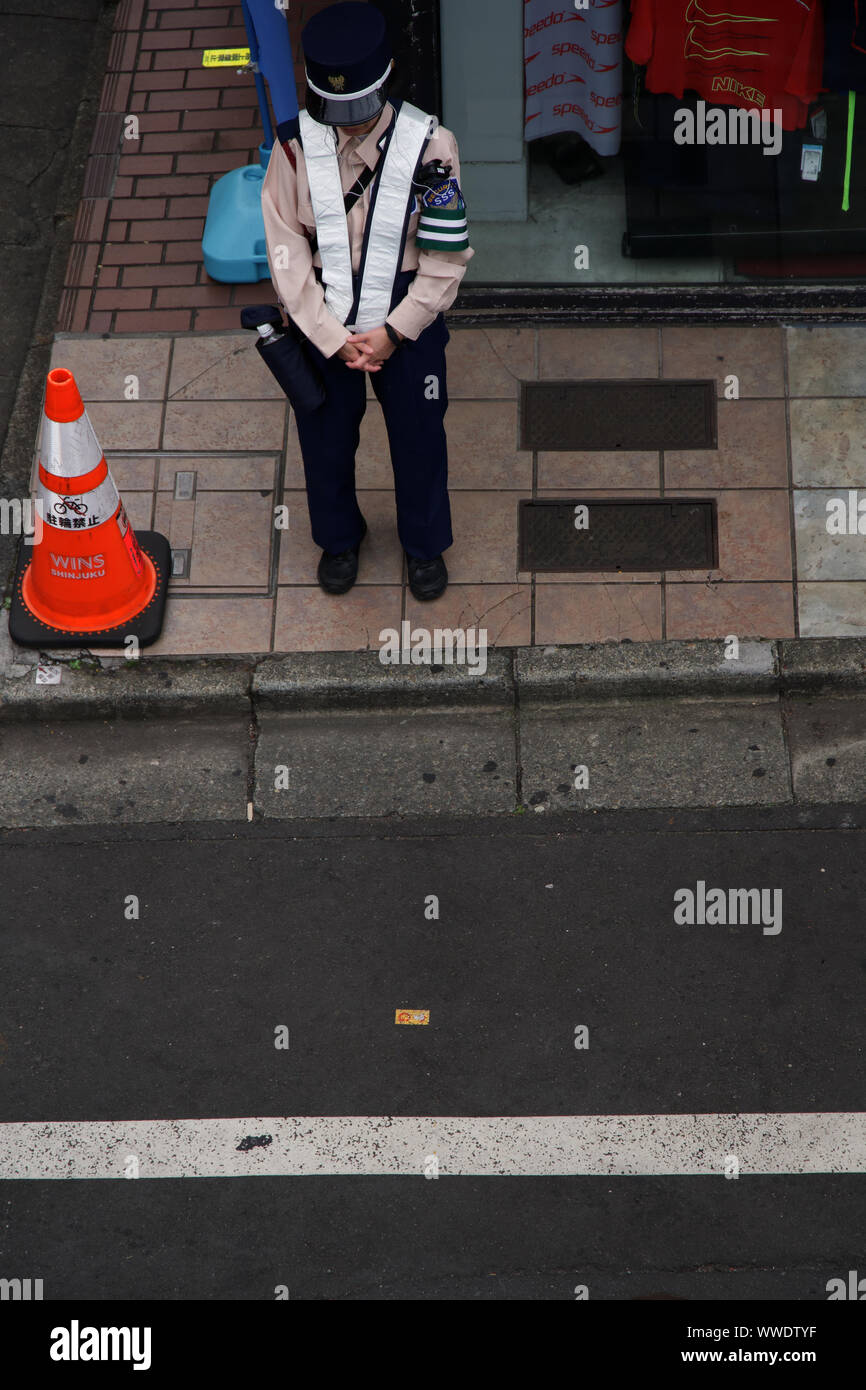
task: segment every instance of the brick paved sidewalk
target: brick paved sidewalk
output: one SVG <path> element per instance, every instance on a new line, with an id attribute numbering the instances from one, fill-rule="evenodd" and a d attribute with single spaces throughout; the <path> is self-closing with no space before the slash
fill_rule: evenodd
<path id="1" fill-rule="evenodd" d="M 825 502 L 866 486 L 866 326 L 464 329 L 451 322 L 448 428 L 455 543 L 446 556 L 452 583 L 438 603 L 418 605 L 408 592 L 395 523 L 391 473 L 381 413 L 371 395 L 358 462 L 360 501 L 370 526 L 357 587 L 341 599 L 325 596 L 314 582 L 318 552 L 310 540 L 301 465 L 291 413 L 247 336 L 236 332 L 240 304 L 274 299 L 271 285 L 216 285 L 202 271 L 201 243 L 209 187 L 222 172 L 256 159 L 260 134 L 253 78 L 201 67 L 203 49 L 245 43 L 240 7 L 178 0 L 124 0 L 120 8 L 51 361 L 73 371 L 136 526 L 160 528 L 189 559 L 189 576 L 173 579 L 166 626 L 154 653 L 228 653 L 375 648 L 380 630 L 406 619 L 428 626 L 486 627 L 491 645 L 560 644 L 629 639 L 866 634 L 866 562 L 861 535 L 828 535 Z M 576 492 L 618 497 L 715 496 L 719 506 L 720 569 L 706 573 L 537 576 L 517 571 L 517 504 L 522 497 L 570 497 Z M 518 448 L 517 401 L 520 379 L 715 378 L 719 420 L 718 450 L 653 453 L 531 453 Z M 291 8 L 295 39 L 307 16 L 329 0 L 308 0 Z M 195 496 L 175 496 L 175 473 L 195 473 Z M 123 114 L 139 114 L 140 141 L 122 141 Z M 740 400 L 725 400 L 722 381 L 731 372 L 739 378 Z M 273 508 L 289 506 L 289 530 L 274 530 Z M 139 400 L 124 399 L 128 374 L 139 377 Z"/>
<path id="2" fill-rule="evenodd" d="M 258 147 L 263 137 L 253 76 L 229 67 L 203 68 L 204 49 L 248 46 L 240 5 L 174 0 L 122 0 L 118 13 L 74 237 L 57 329 L 75 332 L 177 332 L 237 328 L 239 305 L 272 298 L 270 282 L 237 286 L 218 284 L 206 275 L 200 256 L 210 186 L 228 170 L 258 161 Z M 299 33 L 310 16 L 333 0 L 294 0 L 289 12 L 299 90 L 303 92 L 303 65 L 299 58 Z M 137 115 L 140 139 L 124 136 L 124 117 Z"/>

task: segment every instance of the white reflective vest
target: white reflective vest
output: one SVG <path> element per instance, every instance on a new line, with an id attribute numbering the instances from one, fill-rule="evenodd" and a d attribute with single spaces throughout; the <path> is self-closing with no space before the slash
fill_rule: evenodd
<path id="1" fill-rule="evenodd" d="M 346 323 L 354 303 L 350 241 L 337 153 L 337 138 L 335 129 L 315 121 L 304 110 L 299 114 L 301 138 L 321 260 L 326 303 L 340 322 L 353 331 L 364 332 L 383 325 L 390 311 L 395 279 L 400 269 L 414 172 L 431 131 L 432 118 L 404 100 L 399 107 L 381 168 L 373 184 L 365 247 L 360 268 L 361 282 L 355 323 Z"/>

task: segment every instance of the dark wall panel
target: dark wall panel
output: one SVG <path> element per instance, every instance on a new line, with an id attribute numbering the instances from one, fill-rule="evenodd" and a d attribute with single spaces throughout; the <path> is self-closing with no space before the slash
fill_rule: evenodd
<path id="1" fill-rule="evenodd" d="M 441 89 L 438 0 L 370 0 L 384 15 L 388 23 L 394 49 L 395 66 L 392 91 L 395 96 L 408 100 L 427 112 L 440 114 Z"/>

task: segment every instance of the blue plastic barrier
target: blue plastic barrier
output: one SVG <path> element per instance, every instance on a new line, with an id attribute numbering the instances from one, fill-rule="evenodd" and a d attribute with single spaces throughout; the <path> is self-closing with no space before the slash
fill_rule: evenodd
<path id="1" fill-rule="evenodd" d="M 261 208 L 261 188 L 274 140 L 274 132 L 268 102 L 267 79 L 279 140 L 298 133 L 298 108 L 290 40 L 285 11 L 270 0 L 241 0 L 265 139 L 259 147 L 259 163 L 232 170 L 215 182 L 211 190 L 202 243 L 203 260 L 207 274 L 216 281 L 228 283 L 247 283 L 269 278 L 264 226 Z"/>

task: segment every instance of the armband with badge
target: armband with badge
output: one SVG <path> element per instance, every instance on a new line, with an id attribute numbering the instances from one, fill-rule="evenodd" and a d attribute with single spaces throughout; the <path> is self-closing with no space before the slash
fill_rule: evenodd
<path id="1" fill-rule="evenodd" d="M 465 204 L 457 178 L 451 177 L 451 165 L 432 160 L 423 165 L 413 183 L 416 193 L 415 209 L 420 215 L 415 244 L 421 250 L 462 251 L 469 248 L 468 227 Z"/>

